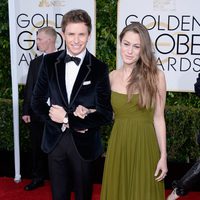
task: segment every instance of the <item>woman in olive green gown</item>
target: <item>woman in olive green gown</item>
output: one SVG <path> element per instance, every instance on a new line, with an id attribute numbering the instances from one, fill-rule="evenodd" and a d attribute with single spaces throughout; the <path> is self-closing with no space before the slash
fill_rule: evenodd
<path id="1" fill-rule="evenodd" d="M 112 93 L 111 98 L 114 114 L 114 123 L 107 150 L 102 186 L 101 196 L 101 200 L 165 200 L 164 179 L 167 173 L 166 133 L 166 129 L 164 116 L 164 112 L 166 93 L 166 86 L 164 73 L 156 67 L 156 60 L 152 49 L 150 37 L 146 28 L 138 22 L 134 22 L 124 28 L 120 35 L 120 50 L 123 62 L 122 67 L 110 73 L 110 81 Z"/>

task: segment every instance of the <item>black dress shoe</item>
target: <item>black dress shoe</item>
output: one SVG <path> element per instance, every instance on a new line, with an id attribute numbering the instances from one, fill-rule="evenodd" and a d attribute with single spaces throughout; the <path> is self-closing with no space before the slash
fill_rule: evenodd
<path id="1" fill-rule="evenodd" d="M 44 185 L 44 181 L 42 180 L 38 181 L 33 181 L 29 184 L 24 187 L 24 190 L 28 191 L 33 190 Z"/>

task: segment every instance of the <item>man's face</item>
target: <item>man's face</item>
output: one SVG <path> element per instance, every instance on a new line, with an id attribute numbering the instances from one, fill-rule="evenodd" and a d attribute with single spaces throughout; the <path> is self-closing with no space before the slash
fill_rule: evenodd
<path id="1" fill-rule="evenodd" d="M 66 46 L 69 52 L 74 56 L 78 55 L 79 54 L 84 50 L 85 50 L 87 43 L 90 37 L 89 33 L 88 32 L 88 27 L 83 23 L 70 23 L 66 26 L 64 34 L 62 33 L 64 41 L 65 39 Z"/>
<path id="2" fill-rule="evenodd" d="M 48 50 L 51 38 L 49 38 L 51 37 L 44 32 L 42 31 L 37 34 L 37 39 L 36 43 L 37 41 L 37 46 L 39 50 L 39 51 L 44 52 L 46 52 Z"/>

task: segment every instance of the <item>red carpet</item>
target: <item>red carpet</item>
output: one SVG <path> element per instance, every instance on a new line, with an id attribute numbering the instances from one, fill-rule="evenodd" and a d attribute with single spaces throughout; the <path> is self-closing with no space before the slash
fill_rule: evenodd
<path id="1" fill-rule="evenodd" d="M 30 180 L 23 180 L 19 183 L 15 183 L 13 179 L 14 178 L 1 177 L 0 180 L 0 200 L 51 200 L 51 194 L 49 181 L 46 181 L 44 186 L 32 191 L 28 191 L 28 192 L 23 189 L 26 184 L 30 182 Z M 180 200 L 200 200 L 200 192 L 191 192 L 185 197 L 180 198 Z M 101 185 L 99 184 L 95 184 L 94 187 L 92 200 L 99 200 L 100 194 Z M 166 192 L 166 196 L 170 192 L 168 189 Z M 74 199 L 72 194 L 72 200 Z"/>

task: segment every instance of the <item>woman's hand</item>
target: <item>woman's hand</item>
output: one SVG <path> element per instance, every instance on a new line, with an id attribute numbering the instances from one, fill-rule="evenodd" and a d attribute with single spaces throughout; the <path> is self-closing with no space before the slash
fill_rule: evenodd
<path id="1" fill-rule="evenodd" d="M 73 114 L 76 116 L 81 118 L 82 119 L 83 119 L 89 114 L 96 111 L 95 109 L 89 109 L 81 105 L 77 106 L 77 107 L 74 112 Z"/>
<path id="2" fill-rule="evenodd" d="M 167 175 L 168 170 L 167 167 L 167 162 L 166 158 L 161 158 L 158 162 L 156 170 L 154 176 L 155 176 L 157 181 L 162 181 Z"/>

